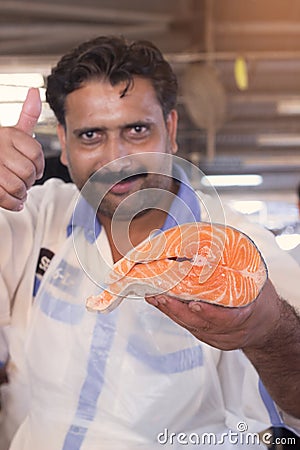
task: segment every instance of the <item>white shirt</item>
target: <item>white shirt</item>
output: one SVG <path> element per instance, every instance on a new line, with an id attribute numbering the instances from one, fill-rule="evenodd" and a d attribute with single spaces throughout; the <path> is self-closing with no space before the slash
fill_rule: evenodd
<path id="1" fill-rule="evenodd" d="M 227 448 L 261 448 L 241 441 L 245 433 L 239 434 L 240 424 L 247 428 L 247 433 L 257 433 L 273 425 L 280 425 L 282 421 L 276 407 L 263 387 L 255 370 L 241 351 L 223 352 L 198 341 L 189 333 L 141 299 L 125 301 L 112 313 L 103 315 L 86 311 L 85 302 L 87 297 L 100 291 L 96 283 L 104 278 L 113 263 L 105 231 L 98 226 L 95 237 L 94 224 L 86 208 L 77 214 L 77 222 L 70 228 L 70 220 L 78 195 L 75 186 L 51 179 L 45 185 L 31 188 L 25 208 L 20 214 L 1 210 L 0 219 L 1 234 L 6 239 L 1 247 L 0 316 L 3 324 L 10 323 L 11 332 L 9 346 L 11 361 L 9 368 L 10 384 L 4 387 L 3 400 L 6 414 L 2 433 L 12 434 L 18 422 L 23 422 L 12 443 L 11 450 L 65 450 L 124 449 L 128 450 L 161 448 L 164 439 L 166 448 L 182 448 L 180 432 L 187 433 L 185 448 L 195 448 L 190 440 L 209 432 L 214 437 L 213 448 L 224 438 Z M 297 283 L 300 275 L 299 266 L 277 246 L 273 235 L 266 230 L 245 221 L 242 216 L 226 211 L 226 223 L 241 229 L 257 243 L 268 265 L 270 278 L 280 294 L 295 305 L 300 302 Z M 230 433 L 238 433 L 237 442 L 232 443 Z M 180 210 L 181 220 L 186 221 L 187 212 Z M 32 292 L 38 288 L 34 302 Z M 196 202 L 192 199 L 192 209 L 196 207 Z M 180 195 L 185 199 L 186 190 Z"/>

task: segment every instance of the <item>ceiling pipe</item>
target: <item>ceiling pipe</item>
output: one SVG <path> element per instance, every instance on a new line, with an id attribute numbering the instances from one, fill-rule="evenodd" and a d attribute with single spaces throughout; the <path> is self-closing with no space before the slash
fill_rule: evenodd
<path id="1" fill-rule="evenodd" d="M 209 53 L 205 52 L 200 52 L 166 53 L 165 57 L 172 63 L 184 64 L 196 62 L 211 61 L 211 60 L 218 61 L 234 61 L 239 55 L 240 57 L 240 52 L 235 51 L 231 52 L 213 52 Z M 262 60 L 299 60 L 300 56 L 300 51 L 243 51 L 243 56 L 249 60 Z"/>
<path id="2" fill-rule="evenodd" d="M 52 2 L 46 3 L 42 3 L 26 1 L 2 1 L 0 3 L 0 13 L 20 13 L 21 17 L 38 17 L 45 16 L 48 21 L 50 18 L 73 20 L 88 20 L 94 22 L 101 20 L 113 21 L 115 23 L 131 23 L 135 22 L 156 23 L 158 22 L 169 23 L 173 20 L 173 15 L 169 14 L 159 14 L 148 12 L 138 12 L 133 10 L 119 9 L 117 15 L 115 9 L 109 9 L 89 6 L 85 3 L 83 6 L 69 5 L 63 5 L 56 2 L 55 7 Z"/>

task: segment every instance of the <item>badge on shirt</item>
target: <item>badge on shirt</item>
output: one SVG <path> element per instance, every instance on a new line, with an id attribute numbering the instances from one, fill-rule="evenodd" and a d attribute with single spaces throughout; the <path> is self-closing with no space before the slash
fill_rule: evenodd
<path id="1" fill-rule="evenodd" d="M 34 285 L 33 293 L 33 297 L 35 297 L 39 287 L 42 278 L 49 266 L 54 254 L 51 250 L 45 248 L 41 248 L 38 259 L 35 278 Z"/>

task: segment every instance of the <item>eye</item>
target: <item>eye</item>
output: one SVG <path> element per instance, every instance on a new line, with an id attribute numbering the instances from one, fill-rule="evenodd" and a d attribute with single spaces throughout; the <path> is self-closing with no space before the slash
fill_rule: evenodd
<path id="1" fill-rule="evenodd" d="M 146 127 L 142 125 L 135 125 L 133 128 L 133 132 L 137 133 L 138 134 L 139 134 L 146 130 Z"/>
<path id="2" fill-rule="evenodd" d="M 89 145 L 93 145 L 97 144 L 97 145 L 103 141 L 104 135 L 103 130 L 95 129 L 85 129 L 87 130 L 82 130 L 78 135 L 79 139 L 81 140 L 82 144 Z"/>
<path id="3" fill-rule="evenodd" d="M 83 132 L 80 136 L 82 136 L 80 137 L 86 140 L 91 140 L 97 136 L 97 135 L 96 131 L 92 130 L 88 130 L 90 131 Z"/>
<path id="4" fill-rule="evenodd" d="M 136 123 L 138 124 L 134 124 L 127 127 L 127 132 L 128 136 L 134 138 L 138 138 L 140 139 L 145 137 L 148 136 L 150 129 L 149 125 L 140 123 Z"/>

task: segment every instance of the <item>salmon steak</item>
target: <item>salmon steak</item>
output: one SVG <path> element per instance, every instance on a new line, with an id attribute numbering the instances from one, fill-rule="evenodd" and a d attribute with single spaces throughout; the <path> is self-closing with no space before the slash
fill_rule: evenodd
<path id="1" fill-rule="evenodd" d="M 266 264 L 260 252 L 252 240 L 245 234 L 230 226 L 200 222 L 195 222 L 176 226 L 165 231 L 158 231 L 152 234 L 144 241 L 129 251 L 124 257 L 114 264 L 99 295 L 89 297 L 86 302 L 86 306 L 89 311 L 109 312 L 116 308 L 125 297 L 134 299 L 149 295 L 167 294 L 185 302 L 194 301 L 204 301 L 228 307 L 240 307 L 248 305 L 257 298 L 266 281 L 268 276 Z"/>

